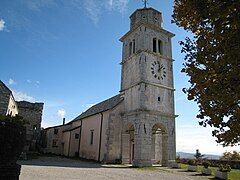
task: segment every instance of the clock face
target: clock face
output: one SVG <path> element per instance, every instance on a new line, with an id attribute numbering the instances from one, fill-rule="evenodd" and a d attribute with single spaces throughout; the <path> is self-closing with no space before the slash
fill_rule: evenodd
<path id="1" fill-rule="evenodd" d="M 163 64 L 162 64 L 158 61 L 154 61 L 151 65 L 151 72 L 154 77 L 155 78 L 159 80 L 163 80 L 166 76 L 166 69 Z"/>

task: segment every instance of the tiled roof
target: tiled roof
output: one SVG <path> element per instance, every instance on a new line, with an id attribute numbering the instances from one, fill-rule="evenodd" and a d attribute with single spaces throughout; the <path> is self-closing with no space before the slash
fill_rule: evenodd
<path id="1" fill-rule="evenodd" d="M 63 131 L 63 132 L 67 132 L 72 131 L 81 127 L 82 126 L 78 126 L 74 127 L 71 127 Z"/>
<path id="2" fill-rule="evenodd" d="M 75 121 L 91 116 L 99 113 L 102 112 L 112 109 L 116 106 L 123 101 L 123 99 L 119 93 L 118 95 L 117 95 L 95 105 L 90 108 L 86 111 L 81 114 L 72 121 Z"/>

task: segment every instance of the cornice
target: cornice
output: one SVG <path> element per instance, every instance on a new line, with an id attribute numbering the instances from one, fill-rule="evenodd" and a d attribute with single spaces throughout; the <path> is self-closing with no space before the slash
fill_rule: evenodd
<path id="1" fill-rule="evenodd" d="M 158 53 L 153 52 L 149 50 L 139 50 L 134 54 L 133 54 L 129 57 L 123 60 L 122 61 L 120 64 L 121 65 L 125 64 L 127 62 L 133 59 L 133 57 L 138 55 L 143 52 L 148 53 L 152 55 L 156 56 L 160 58 L 165 59 L 169 61 L 174 62 L 175 60 L 170 57 L 162 55 Z"/>
<path id="2" fill-rule="evenodd" d="M 122 115 L 126 117 L 127 116 L 132 116 L 142 114 L 147 114 L 160 116 L 165 117 L 175 118 L 179 116 L 178 115 L 167 113 L 162 112 L 158 111 L 146 110 L 145 110 L 140 109 L 136 110 L 124 113 Z"/>
<path id="3" fill-rule="evenodd" d="M 166 35 L 171 38 L 175 36 L 176 35 L 160 27 L 150 24 L 149 24 L 145 22 L 140 22 L 136 24 L 125 34 L 125 35 L 120 38 L 120 41 L 123 42 L 127 36 L 128 36 L 141 26 L 143 25 L 146 26 L 146 27 L 162 33 Z"/>
<path id="4" fill-rule="evenodd" d="M 142 81 L 138 82 L 127 88 L 120 90 L 120 93 L 124 91 L 128 90 L 134 87 L 143 83 L 146 84 L 158 87 L 166 89 L 173 91 L 175 91 L 175 89 L 171 87 L 170 87 L 160 84 L 153 83 L 148 81 Z"/>

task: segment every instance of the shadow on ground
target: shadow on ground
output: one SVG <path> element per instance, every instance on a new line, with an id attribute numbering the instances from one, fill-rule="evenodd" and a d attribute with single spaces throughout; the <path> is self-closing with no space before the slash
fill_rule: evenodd
<path id="1" fill-rule="evenodd" d="M 42 156 L 40 156 L 35 159 L 25 160 L 19 160 L 17 163 L 21 165 L 34 166 L 41 166 L 58 167 L 62 167 L 79 168 L 129 168 L 130 166 L 121 165 L 103 164 L 94 161 L 79 159 L 71 159 L 59 156 L 48 157 Z"/>

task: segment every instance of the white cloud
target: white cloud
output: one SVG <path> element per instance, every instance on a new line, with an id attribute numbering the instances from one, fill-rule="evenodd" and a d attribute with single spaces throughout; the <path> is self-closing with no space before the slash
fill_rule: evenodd
<path id="1" fill-rule="evenodd" d="M 101 13 L 101 8 L 97 3 L 95 0 L 85 0 L 84 2 L 84 6 L 87 12 L 89 17 L 90 17 L 94 24 L 97 24 L 99 20 L 99 17 Z"/>
<path id="2" fill-rule="evenodd" d="M 104 2 L 96 0 L 84 0 L 84 7 L 87 12 L 88 15 L 95 25 L 96 24 L 97 24 L 100 18 L 100 16 L 104 10 L 112 11 L 116 10 L 116 11 L 121 13 L 122 14 L 126 12 L 128 3 L 129 3 L 129 0 L 105 0 Z"/>
<path id="3" fill-rule="evenodd" d="M 111 8 L 113 5 L 113 0 L 108 0 L 108 4 Z"/>
<path id="4" fill-rule="evenodd" d="M 62 118 L 65 116 L 66 112 L 64 109 L 60 109 L 59 111 L 58 109 L 57 115 Z"/>
<path id="5" fill-rule="evenodd" d="M 36 100 L 34 98 L 28 95 L 27 94 L 20 91 L 13 91 L 13 95 L 16 101 L 24 101 L 33 102 Z"/>
<path id="6" fill-rule="evenodd" d="M 17 83 L 12 79 L 10 78 L 8 82 L 10 84 L 8 85 L 13 85 Z"/>
<path id="7" fill-rule="evenodd" d="M 27 83 L 31 84 L 31 80 L 27 80 Z"/>
<path id="8" fill-rule="evenodd" d="M 46 128 L 51 127 L 56 125 L 54 124 L 42 121 L 41 126 L 41 127 Z"/>
<path id="9" fill-rule="evenodd" d="M 107 4 L 107 8 L 110 10 L 114 10 L 115 9 L 121 13 L 122 13 L 126 12 L 128 3 L 129 3 L 129 0 L 108 0 Z"/>
<path id="10" fill-rule="evenodd" d="M 40 12 L 41 10 L 42 9 L 46 7 L 55 6 L 56 6 L 56 4 L 55 0 L 26 0 L 28 1 L 24 1 L 22 2 L 27 4 L 26 5 L 29 9 L 33 11 L 37 11 Z"/>
<path id="11" fill-rule="evenodd" d="M 2 19 L 0 19 L 0 31 L 2 31 L 6 28 L 5 23 L 6 22 Z"/>

